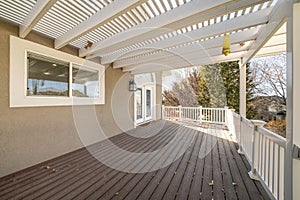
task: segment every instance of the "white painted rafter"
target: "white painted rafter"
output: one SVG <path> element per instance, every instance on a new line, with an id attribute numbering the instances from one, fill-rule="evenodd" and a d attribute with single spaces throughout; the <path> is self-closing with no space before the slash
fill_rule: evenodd
<path id="1" fill-rule="evenodd" d="M 275 6 L 273 7 L 272 11 L 269 16 L 269 21 L 267 25 L 261 29 L 261 30 L 256 40 L 251 47 L 243 59 L 243 65 L 247 64 L 255 55 L 268 41 L 285 22 L 286 16 L 288 16 L 291 11 L 292 13 L 292 3 L 291 1 L 283 0 L 279 0 Z"/>
<path id="2" fill-rule="evenodd" d="M 20 26 L 19 31 L 19 35 L 21 38 L 25 38 L 30 32 L 34 27 L 40 20 L 57 1 L 58 0 L 38 0 L 32 9 L 26 17 Z"/>
<path id="3" fill-rule="evenodd" d="M 228 1 L 224 3 L 226 1 L 219 2 L 215 1 L 211 1 L 211 3 L 216 3 L 213 5 L 218 5 L 210 9 L 207 7 L 205 8 L 209 9 L 202 12 L 197 12 L 196 14 L 190 13 L 191 9 L 195 10 L 196 7 L 188 8 L 189 12 L 185 12 L 183 8 L 179 10 L 182 6 L 193 5 L 192 2 L 188 3 L 187 5 L 183 5 L 177 8 L 162 15 L 149 20 L 147 23 L 144 23 L 132 29 L 126 31 L 130 34 L 134 33 L 130 39 L 125 40 L 128 34 L 122 33 L 118 34 L 118 37 L 122 39 L 121 42 L 116 45 L 113 45 L 114 39 L 110 39 L 100 42 L 96 43 L 93 48 L 87 51 L 84 49 L 80 49 L 80 56 L 87 56 L 87 58 L 93 58 L 99 56 L 103 57 L 101 58 L 102 64 L 108 64 L 120 58 L 125 58 L 127 54 L 116 54 L 106 55 L 113 52 L 118 49 L 124 48 L 127 46 L 133 45 L 145 40 L 154 38 L 179 29 L 192 25 L 199 23 L 201 21 L 208 20 L 215 17 L 228 13 L 242 9 L 261 3 L 266 2 L 266 0 L 237 0 L 233 1 Z M 179 20 L 171 16 L 178 16 L 183 13 L 188 16 Z M 167 20 L 169 21 L 165 25 L 160 27 L 158 22 Z M 145 28 L 144 32 L 138 32 L 144 28 Z M 201 3 L 205 1 L 199 1 Z M 154 28 L 148 28 L 150 27 L 156 27 Z"/>
<path id="4" fill-rule="evenodd" d="M 169 58 L 173 58 L 177 56 L 178 55 L 183 55 L 194 52 L 200 52 L 204 50 L 208 50 L 214 48 L 221 47 L 222 45 L 223 38 L 221 37 L 220 37 L 200 42 L 174 48 L 162 51 L 149 55 L 141 56 L 130 58 L 119 60 L 113 63 L 114 68 L 126 67 L 127 66 L 149 62 L 161 59 Z M 231 37 L 231 44 L 240 44 L 238 43 L 254 40 L 257 36 L 258 28 L 252 28 L 254 29 L 250 29 L 232 34 Z"/>
<path id="5" fill-rule="evenodd" d="M 213 0 L 215 1 L 207 0 L 198 0 L 196 1 L 192 1 L 182 5 L 170 11 L 149 20 L 132 28 L 131 28 L 104 40 L 96 43 L 93 47 L 87 50 L 85 48 L 81 48 L 79 54 L 81 57 L 86 56 L 91 54 L 95 54 L 100 55 L 109 53 L 119 49 L 123 47 L 129 46 L 138 42 L 143 41 L 148 37 L 152 38 L 158 35 L 153 32 L 160 28 L 165 28 L 169 24 L 177 22 L 188 17 L 202 12 L 206 12 L 211 9 L 218 6 L 223 6 L 233 0 Z M 171 30 L 159 30 L 159 36 L 163 32 L 168 32 Z"/>
<path id="6" fill-rule="evenodd" d="M 66 45 L 80 37 L 94 30 L 107 22 L 108 22 L 115 18 L 116 15 L 120 15 L 127 12 L 128 11 L 140 4 L 144 2 L 146 0 L 125 0 L 127 1 L 121 0 L 115 0 L 107 6 L 100 10 L 96 13 L 83 22 L 55 40 L 55 48 L 58 49 Z"/>
<path id="7" fill-rule="evenodd" d="M 163 40 L 158 43 L 150 44 L 144 46 L 147 50 L 151 51 L 163 49 L 174 46 L 187 43 L 198 40 L 202 38 L 207 38 L 215 35 L 219 35 L 223 34 L 225 30 L 228 32 L 239 30 L 245 28 L 266 24 L 268 21 L 268 16 L 271 10 L 270 8 L 266 9 L 260 11 L 243 16 L 238 17 L 231 20 L 219 23 L 209 26 L 193 31 L 189 32 L 167 39 Z"/>
<path id="8" fill-rule="evenodd" d="M 147 64 L 160 62 L 158 63 L 166 65 L 172 65 L 178 63 L 188 63 L 191 61 L 197 60 L 201 60 L 207 58 L 209 58 L 221 55 L 222 50 L 222 46 L 210 49 L 203 49 L 195 52 L 191 52 L 183 55 L 175 55 L 171 53 L 170 54 L 169 56 L 172 55 L 171 57 L 167 57 L 163 59 L 146 62 Z M 231 51 L 233 54 L 239 52 L 246 52 L 248 47 L 253 41 L 249 41 L 244 46 L 240 46 L 240 44 L 235 44 L 231 45 Z M 137 63 L 131 66 L 123 67 L 123 71 L 125 72 L 135 70 L 138 68 L 136 67 L 145 63 Z"/>
<path id="9" fill-rule="evenodd" d="M 226 21 L 222 22 L 196 30 L 182 34 L 154 43 L 145 45 L 136 52 L 133 53 L 148 53 L 154 51 L 165 49 L 192 42 L 201 39 L 203 39 L 223 34 L 225 32 L 230 32 L 247 28 L 265 24 L 268 22 L 268 16 L 272 8 L 268 8 L 257 12 L 242 16 Z"/>
<path id="10" fill-rule="evenodd" d="M 159 62 L 147 63 L 139 65 L 137 65 L 135 69 L 131 70 L 131 73 L 134 74 L 148 73 L 152 72 L 169 70 L 183 68 L 195 66 L 198 66 L 211 64 L 230 61 L 239 60 L 239 58 L 243 57 L 246 52 L 247 51 L 241 51 L 243 52 L 231 53 L 231 54 L 227 56 L 221 55 L 210 57 L 200 58 L 193 60 L 182 62 L 177 62 L 165 64 L 163 64 Z"/>

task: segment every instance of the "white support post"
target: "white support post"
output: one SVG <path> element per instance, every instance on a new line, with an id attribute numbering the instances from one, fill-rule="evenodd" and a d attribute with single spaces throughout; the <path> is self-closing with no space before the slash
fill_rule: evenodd
<path id="1" fill-rule="evenodd" d="M 201 125 L 202 123 L 202 106 L 199 106 L 198 108 L 199 114 L 198 118 L 199 116 L 199 121 Z"/>
<path id="2" fill-rule="evenodd" d="M 243 62 L 242 57 L 239 63 L 240 69 L 240 95 L 239 104 L 240 122 L 240 137 L 238 153 L 241 154 L 243 154 L 243 150 L 241 144 L 242 131 L 241 128 L 243 121 L 243 117 L 246 118 L 246 64 L 242 64 Z"/>
<path id="3" fill-rule="evenodd" d="M 161 115 L 163 120 L 165 120 L 165 106 L 163 104 L 162 106 L 161 113 L 162 111 Z"/>
<path id="4" fill-rule="evenodd" d="M 240 67 L 240 93 L 239 108 L 239 112 L 242 117 L 246 117 L 246 64 L 242 64 L 242 58 L 239 63 Z"/>
<path id="5" fill-rule="evenodd" d="M 182 121 L 182 106 L 180 104 L 179 109 L 179 121 Z"/>
<path id="6" fill-rule="evenodd" d="M 288 52 L 288 54 L 292 54 L 293 60 L 292 69 L 290 68 L 287 69 L 289 75 L 293 82 L 288 81 L 288 87 L 292 87 L 292 96 L 288 97 L 288 103 L 293 104 L 289 106 L 287 108 L 288 113 L 292 113 L 292 124 L 288 124 L 287 135 L 287 139 L 289 136 L 288 132 L 292 132 L 291 137 L 292 135 L 292 143 L 300 147 L 300 123 L 299 125 L 300 117 L 300 106 L 299 102 L 300 96 L 300 81 L 299 77 L 300 71 L 300 36 L 299 38 L 300 32 L 300 3 L 296 3 L 298 4 L 294 4 L 293 17 L 293 37 L 287 40 L 291 42 L 293 47 L 292 52 Z M 300 182 L 300 159 L 293 159 L 292 166 L 292 173 L 291 175 L 293 179 L 292 185 L 293 191 L 292 190 L 293 200 L 300 199 L 300 192 L 299 188 Z M 292 30 L 289 27 L 287 30 L 288 31 Z M 289 99 L 289 98 L 293 97 L 290 101 Z M 289 33 L 288 36 L 292 36 Z M 292 126 L 292 131 L 291 128 L 289 125 Z M 292 86 L 290 85 L 292 82 Z"/>
<path id="7" fill-rule="evenodd" d="M 155 75 L 154 95 L 155 107 L 154 110 L 153 108 L 154 112 L 155 120 L 158 120 L 163 118 L 162 113 L 163 113 L 161 109 L 162 109 L 162 72 L 157 72 L 153 74 Z"/>
<path id="8" fill-rule="evenodd" d="M 244 117 L 240 116 L 240 124 L 239 129 L 240 137 L 238 143 L 239 146 L 238 153 L 242 155 L 244 154 L 243 151 L 243 149 L 241 145 L 241 141 L 242 139 L 240 138 L 244 137 L 242 135 L 242 128 L 243 118 Z"/>
<path id="9" fill-rule="evenodd" d="M 266 123 L 266 122 L 259 120 L 252 120 L 252 122 L 254 125 L 254 129 L 252 137 L 252 156 L 251 161 L 252 159 L 251 167 L 251 171 L 248 173 L 251 179 L 258 180 L 259 180 L 259 178 L 256 171 L 256 168 L 258 160 L 258 156 L 260 152 L 258 150 L 259 145 L 258 142 L 258 138 L 256 132 L 257 132 L 259 127 L 263 127 Z"/>
<path id="10" fill-rule="evenodd" d="M 229 116 L 228 111 L 229 113 L 229 108 L 226 106 L 224 107 L 225 111 L 225 115 L 224 118 L 225 116 L 224 122 L 227 127 L 229 127 L 229 123 L 227 122 L 229 122 L 228 118 Z"/>

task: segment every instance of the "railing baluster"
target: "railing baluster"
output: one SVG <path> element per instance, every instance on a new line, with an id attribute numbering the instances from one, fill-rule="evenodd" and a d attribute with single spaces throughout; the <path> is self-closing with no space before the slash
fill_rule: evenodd
<path id="1" fill-rule="evenodd" d="M 266 163 L 266 161 L 267 157 L 266 159 L 267 151 L 266 153 L 267 149 L 266 150 L 267 143 L 267 139 L 265 136 L 264 147 L 264 181 L 266 181 L 266 167 L 267 169 Z"/>
<path id="2" fill-rule="evenodd" d="M 268 184 L 269 186 L 271 181 L 270 178 L 271 180 L 270 175 L 270 168 L 271 170 L 270 164 L 271 160 L 270 162 L 271 156 L 271 140 L 269 140 L 269 143 L 268 148 L 269 152 L 268 155 L 269 153 L 268 158 L 268 170 L 269 168 L 268 173 Z"/>
<path id="3" fill-rule="evenodd" d="M 278 168 L 277 177 L 278 177 L 277 184 L 277 197 L 279 197 L 280 193 L 280 179 L 281 181 L 280 176 L 280 169 L 281 171 L 280 166 L 280 146 L 278 146 L 278 165 L 277 170 Z"/>
<path id="4" fill-rule="evenodd" d="M 273 149 L 272 153 L 273 151 L 272 158 L 273 162 L 272 167 L 272 192 L 274 193 L 275 192 L 274 189 L 274 185 L 275 181 L 274 176 L 275 172 L 274 174 L 275 166 L 275 145 L 276 145 L 273 141 Z"/>

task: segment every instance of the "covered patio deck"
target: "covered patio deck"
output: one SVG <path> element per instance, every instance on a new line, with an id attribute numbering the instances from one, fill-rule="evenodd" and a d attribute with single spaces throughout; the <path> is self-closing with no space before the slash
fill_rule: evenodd
<path id="1" fill-rule="evenodd" d="M 123 133 L 93 145 L 87 148 L 83 148 L 0 179 L 0 199 L 121 199 L 229 199 L 270 199 L 260 182 L 252 180 L 248 175 L 250 167 L 245 157 L 237 153 L 237 144 L 223 136 L 231 135 L 224 127 L 208 126 L 200 127 L 202 131 L 168 121 L 160 120 L 143 127 L 139 127 L 129 132 L 129 134 Z M 137 159 L 133 160 L 111 150 L 110 142 L 129 152 L 142 153 L 153 152 L 164 147 L 168 147 L 163 154 L 146 159 Z M 105 158 L 125 168 L 130 172 L 123 172 L 107 166 L 100 162 L 98 158 Z M 129 169 L 140 169 L 140 173 L 131 173 Z M 163 167 L 156 170 L 154 165 Z M 169 160 L 171 164 L 164 166 Z"/>

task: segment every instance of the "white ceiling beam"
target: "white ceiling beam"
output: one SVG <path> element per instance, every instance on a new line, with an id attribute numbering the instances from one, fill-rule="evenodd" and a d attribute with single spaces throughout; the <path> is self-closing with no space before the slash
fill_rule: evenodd
<path id="1" fill-rule="evenodd" d="M 280 45 L 265 47 L 261 48 L 257 53 L 255 56 L 256 57 L 262 57 L 274 55 L 284 53 L 282 52 L 286 52 L 286 44 L 282 44 Z"/>
<path id="2" fill-rule="evenodd" d="M 141 0 L 115 0 L 105 7 L 78 25 L 55 40 L 55 48 L 58 49 L 66 45 L 84 35 L 91 31 L 92 31 L 109 21 L 110 21 L 115 18 L 115 17 L 127 12 L 138 5 L 139 5 L 145 1 L 145 0 L 139 1 Z"/>
<path id="3" fill-rule="evenodd" d="M 163 59 L 146 62 L 148 64 L 154 63 L 159 63 L 165 65 L 170 65 L 178 63 L 182 63 L 187 62 L 187 63 L 192 62 L 196 60 L 201 60 L 207 58 L 211 58 L 217 56 L 222 55 L 222 46 L 220 46 L 215 48 L 207 50 L 206 49 L 202 49 L 198 51 L 189 53 L 184 55 L 179 55 L 169 54 L 172 55 L 168 57 Z M 237 44 L 231 45 L 231 52 L 234 54 L 238 52 L 246 52 L 249 47 L 249 45 L 254 41 L 249 41 L 244 46 L 240 46 L 240 44 Z M 145 63 L 136 63 L 135 65 L 127 66 L 128 67 L 123 67 L 123 71 L 125 72 L 130 71 L 137 69 L 137 66 L 140 66 Z"/>
<path id="4" fill-rule="evenodd" d="M 273 46 L 284 44 L 286 44 L 286 32 L 285 34 L 277 35 L 272 36 L 269 40 L 263 47 L 263 48 Z"/>
<path id="5" fill-rule="evenodd" d="M 156 63 L 148 63 L 142 64 L 131 71 L 132 74 L 136 74 L 149 73 L 159 71 L 171 70 L 176 69 L 190 67 L 195 66 L 199 66 L 217 63 L 223 62 L 227 62 L 237 60 L 242 57 L 243 57 L 246 52 L 247 51 L 242 51 L 244 52 L 231 53 L 230 55 L 226 56 L 221 55 L 208 58 L 209 57 L 194 60 L 190 62 L 173 63 L 167 64 L 162 64 L 158 62 Z"/>
<path id="6" fill-rule="evenodd" d="M 83 48 L 80 49 L 79 54 L 81 57 L 93 54 L 98 55 L 102 55 L 110 53 L 121 48 L 135 44 L 142 41 L 156 37 L 183 27 L 187 26 L 187 23 L 183 24 L 175 29 L 170 29 L 169 24 L 176 23 L 184 19 L 192 16 L 198 13 L 201 13 L 209 11 L 214 8 L 219 6 L 223 6 L 230 2 L 236 2 L 233 0 L 213 0 L 215 1 L 207 0 L 198 0 L 196 1 L 191 1 L 163 14 L 153 18 L 145 22 L 127 30 L 122 32 L 102 41 L 98 42 L 91 48 L 87 50 Z M 199 17 L 198 20 L 199 23 Z"/>
<path id="7" fill-rule="evenodd" d="M 286 16 L 288 16 L 292 11 L 293 3 L 290 1 L 283 0 L 279 0 L 275 6 L 270 14 L 268 24 L 262 28 L 256 40 L 243 59 L 242 65 L 243 64 L 244 65 L 248 63 L 255 55 L 268 41 L 285 22 Z"/>
<path id="8" fill-rule="evenodd" d="M 200 42 L 178 47 L 173 49 L 163 51 L 148 55 L 130 58 L 119 60 L 113 63 L 113 67 L 116 68 L 124 67 L 132 65 L 139 64 L 156 60 L 168 58 L 171 58 L 178 55 L 184 55 L 193 52 L 198 52 L 204 50 L 208 50 L 214 48 L 219 47 L 222 45 L 223 37 L 220 37 L 216 38 Z M 234 44 L 248 41 L 253 40 L 257 37 L 258 28 L 253 28 L 255 29 L 251 29 L 235 33 L 231 35 L 231 44 Z"/>
<path id="9" fill-rule="evenodd" d="M 162 15 L 149 20 L 146 22 L 124 32 L 116 35 L 115 37 L 119 43 L 115 42 L 114 44 L 114 38 L 100 42 L 94 45 L 94 49 L 87 50 L 83 49 L 80 50 L 80 56 L 87 56 L 87 58 L 91 58 L 99 56 L 103 56 L 102 60 L 103 64 L 107 64 L 112 62 L 120 58 L 119 54 L 109 55 L 105 56 L 104 54 L 108 54 L 118 49 L 123 48 L 127 46 L 133 45 L 145 40 L 154 38 L 184 27 L 190 26 L 209 19 L 220 16 L 226 13 L 235 11 L 249 7 L 259 3 L 265 2 L 267 0 L 237 0 L 233 1 L 227 1 L 227 3 L 223 3 L 226 1 L 209 1 L 211 6 L 211 10 L 209 7 L 203 7 L 205 1 L 195 1 L 195 3 L 190 2 L 186 5 L 183 5 L 177 8 Z M 190 11 L 195 11 L 193 10 L 199 11 L 194 14 Z M 197 3 L 202 4 L 197 6 L 192 6 Z M 182 18 L 183 14 L 187 18 Z M 169 22 L 163 24 L 161 22 Z M 125 39 L 130 36 L 130 39 Z M 214 7 L 213 5 L 219 5 Z M 100 49 L 97 51 L 98 47 Z M 143 32 L 139 31 L 143 30 Z M 123 55 L 121 55 L 124 59 Z"/>
<path id="10" fill-rule="evenodd" d="M 225 32 L 230 32 L 254 26 L 266 24 L 268 21 L 268 16 L 272 8 L 268 8 L 257 12 L 242 16 L 233 19 L 208 26 L 204 27 L 200 29 L 189 32 L 182 34 L 150 44 L 144 46 L 138 51 L 141 52 L 146 53 L 155 51 L 165 49 L 192 42 L 201 39 L 209 38 L 210 37 L 223 34 Z"/>
<path id="11" fill-rule="evenodd" d="M 34 27 L 42 18 L 48 11 L 57 1 L 58 0 L 38 0 L 24 20 L 20 26 L 19 31 L 19 35 L 21 38 L 25 38 L 30 32 Z"/>

